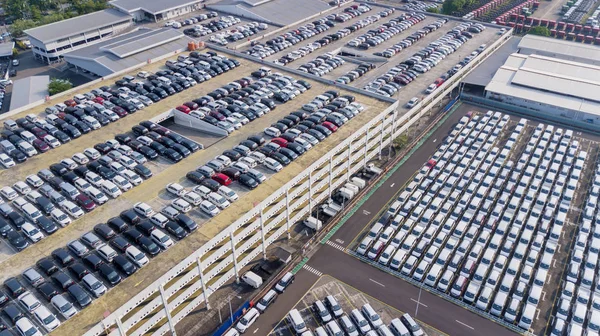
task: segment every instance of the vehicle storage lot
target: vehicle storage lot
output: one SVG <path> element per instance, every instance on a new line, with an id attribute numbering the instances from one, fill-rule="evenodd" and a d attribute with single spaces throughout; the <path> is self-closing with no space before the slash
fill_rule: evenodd
<path id="1" fill-rule="evenodd" d="M 317 95 L 328 89 L 319 83 L 311 83 L 313 88 L 261 118 L 255 121 L 209 147 L 193 154 L 179 163 L 172 164 L 158 160 L 147 164 L 155 175 L 151 180 L 129 191 L 122 196 L 102 206 L 49 237 L 17 254 L 5 257 L 1 266 L 8 271 L 2 273 L 2 280 L 19 274 L 41 257 L 48 256 L 50 251 L 63 246 L 69 241 L 79 237 L 97 224 L 106 221 L 139 201 L 148 202 L 156 211 L 173 199 L 164 189 L 167 183 L 179 181 L 185 187 L 192 185 L 186 178 L 181 179 L 186 173 L 236 145 L 250 135 L 256 134 L 280 118 L 298 109 Z M 114 310 L 187 255 L 252 207 L 254 203 L 278 188 L 301 170 L 335 145 L 338 139 L 345 138 L 388 105 L 365 97 L 357 97 L 357 101 L 367 109 L 325 141 L 261 185 L 257 190 L 251 191 L 254 195 L 243 197 L 221 215 L 206 224 L 207 216 L 194 209 L 188 214 L 201 225 L 200 229 L 165 253 L 160 254 L 155 260 L 102 297 L 62 328 L 60 332 L 80 334 L 92 323 L 97 322 L 106 310 Z M 158 114 L 181 103 L 203 95 L 219 86 L 248 75 L 259 67 L 244 61 L 241 66 L 219 77 L 163 100 L 114 124 L 110 124 L 102 129 L 102 137 L 86 135 L 54 150 L 34 158 L 14 169 L 2 171 L 1 179 L 4 185 L 45 168 L 49 165 L 104 140 L 112 139 L 115 134 L 127 132 L 131 126 Z M 232 186 L 239 193 L 241 197 L 246 192 L 244 188 Z M 271 176 L 266 170 L 260 169 L 266 176 Z M 189 137 L 194 140 L 202 142 L 200 138 Z"/>
<path id="2" fill-rule="evenodd" d="M 351 311 L 354 309 L 360 310 L 363 305 L 370 304 L 380 317 L 385 324 L 389 326 L 391 320 L 402 316 L 404 313 L 390 306 L 384 302 L 378 300 L 361 291 L 346 284 L 328 275 L 324 275 L 317 280 L 314 284 L 296 304 L 293 308 L 298 310 L 306 324 L 307 328 L 313 331 L 317 328 L 324 326 L 323 322 L 311 308 L 311 307 L 316 300 L 324 301 L 325 297 L 331 295 L 336 299 L 343 311 L 344 315 L 349 316 Z M 269 333 L 269 335 L 286 336 L 295 334 L 284 317 Z M 423 323 L 418 322 L 421 326 L 427 335 L 432 336 L 445 335 L 445 334 Z M 265 314 L 273 313 L 266 309 Z M 285 292 L 279 296 L 286 296 Z M 249 330 L 254 331 L 253 326 Z M 261 317 L 257 321 L 259 324 Z"/>
<path id="3" fill-rule="evenodd" d="M 567 135 L 567 131 L 534 123 L 499 115 L 488 118 L 480 115 L 473 120 L 463 119 L 439 147 L 432 160 L 411 177 L 410 183 L 397 194 L 398 201 L 381 210 L 383 230 L 373 229 L 376 224 L 367 227 L 372 233 L 363 232 L 357 238 L 359 252 L 398 276 L 411 278 L 438 293 L 447 293 L 480 311 L 490 312 L 494 316 L 527 329 L 532 328 L 536 334 L 545 331 L 546 320 L 556 293 L 555 289 L 563 271 L 562 258 L 567 254 L 581 203 L 587 190 L 590 172 L 596 159 L 597 143 L 586 139 Z"/>

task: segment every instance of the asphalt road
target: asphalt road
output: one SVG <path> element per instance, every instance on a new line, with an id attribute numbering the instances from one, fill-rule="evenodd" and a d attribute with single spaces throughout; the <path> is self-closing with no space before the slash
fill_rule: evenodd
<path id="1" fill-rule="evenodd" d="M 414 315 L 419 297 L 419 288 L 362 262 L 332 246 L 327 245 L 320 248 L 306 264 L 311 268 L 340 280 L 393 307 Z M 456 122 L 468 111 L 475 108 L 463 104 L 432 135 L 411 158 L 388 179 L 358 210 L 329 241 L 340 247 L 347 247 L 370 221 L 375 219 L 378 213 L 388 201 L 399 189 L 422 165 L 432 155 L 439 144 Z M 420 297 L 420 303 L 417 319 L 447 334 L 464 336 L 488 334 L 496 336 L 505 335 L 514 335 L 514 333 L 495 323 L 430 293 L 422 291 Z M 281 295 L 273 306 L 255 322 L 250 331 L 254 332 L 271 330 L 304 295 L 316 281 L 319 276 L 303 268 L 296 276 L 296 280 L 291 288 Z"/>

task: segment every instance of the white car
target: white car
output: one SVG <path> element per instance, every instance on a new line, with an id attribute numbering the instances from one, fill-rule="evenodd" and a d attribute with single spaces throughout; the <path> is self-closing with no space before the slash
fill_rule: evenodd
<path id="1" fill-rule="evenodd" d="M 142 183 L 143 181 L 139 175 L 130 170 L 125 170 L 121 175 L 129 181 L 132 185 L 136 186 Z"/>
<path id="2" fill-rule="evenodd" d="M 25 336 L 42 336 L 42 334 L 32 323 L 27 317 L 23 317 L 21 318 L 15 322 L 15 326 L 20 335 Z"/>
<path id="3" fill-rule="evenodd" d="M 116 175 L 112 180 L 113 183 L 118 186 L 121 190 L 126 192 L 127 191 L 131 189 L 133 187 L 129 181 L 123 177 L 119 175 Z"/>
<path id="4" fill-rule="evenodd" d="M 84 192 L 90 188 L 91 186 L 91 184 L 87 181 L 84 179 L 78 178 L 80 179 L 75 180 L 73 184 L 80 192 Z"/>
<path id="5" fill-rule="evenodd" d="M 81 153 L 76 153 L 72 156 L 72 160 L 76 162 L 80 165 L 83 165 L 88 163 L 89 162 L 89 158 L 83 154 Z"/>
<path id="6" fill-rule="evenodd" d="M 137 162 L 128 156 L 124 155 L 117 160 L 120 162 L 120 163 L 129 169 L 133 169 L 137 164 Z"/>
<path id="7" fill-rule="evenodd" d="M 84 215 L 84 213 L 82 209 L 71 201 L 64 201 L 64 202 L 60 204 L 62 210 L 70 216 L 76 219 Z"/>
<path id="8" fill-rule="evenodd" d="M 15 198 L 19 196 L 17 192 L 12 188 L 7 186 L 0 188 L 0 194 L 5 198 L 10 201 L 14 200 Z"/>
<path id="9" fill-rule="evenodd" d="M 21 230 L 26 237 L 30 239 L 33 243 L 35 243 L 45 238 L 43 234 L 32 224 L 28 222 L 26 222 L 22 225 Z"/>
<path id="10" fill-rule="evenodd" d="M 120 119 L 118 115 L 114 112 L 110 110 L 106 109 L 101 112 L 102 116 L 103 115 L 107 118 L 112 122 L 116 121 Z"/>
<path id="11" fill-rule="evenodd" d="M 0 164 L 5 168 L 10 168 L 16 165 L 13 159 L 8 156 L 7 154 L 3 153 L 1 153 L 0 156 Z"/>
<path id="12" fill-rule="evenodd" d="M 146 255 L 142 252 L 136 247 L 135 246 L 131 246 L 126 249 L 125 253 L 128 259 L 129 259 L 137 266 L 141 268 L 142 267 L 146 265 L 149 261 Z"/>
<path id="13" fill-rule="evenodd" d="M 233 190 L 228 187 L 224 186 L 220 186 L 217 192 L 219 194 L 223 196 L 230 202 L 234 202 L 234 201 L 238 200 L 239 196 Z"/>
<path id="14" fill-rule="evenodd" d="M 37 321 L 49 332 L 53 331 L 55 329 L 60 326 L 60 322 L 55 315 L 50 312 L 46 307 L 42 305 L 34 311 L 34 315 Z"/>
<path id="15" fill-rule="evenodd" d="M 211 192 L 208 196 L 208 201 L 209 199 L 211 203 L 215 204 L 218 208 L 222 210 L 230 206 L 230 202 L 223 196 L 219 193 Z"/>
<path id="16" fill-rule="evenodd" d="M 84 151 L 84 153 L 89 159 L 94 160 L 100 158 L 101 154 L 96 149 L 92 148 L 86 148 Z"/>
<path id="17" fill-rule="evenodd" d="M 53 221 L 55 222 L 62 227 L 66 227 L 68 225 L 72 222 L 71 218 L 64 213 L 64 212 L 59 209 L 55 209 L 51 211 L 50 215 Z"/>
<path id="18" fill-rule="evenodd" d="M 212 203 L 206 200 L 203 200 L 200 204 L 200 209 L 207 214 L 212 217 L 213 217 L 219 214 L 220 212 L 220 210 Z"/>
<path id="19" fill-rule="evenodd" d="M 275 172 L 278 172 L 283 169 L 283 166 L 277 161 L 271 158 L 266 158 L 264 163 L 265 167 Z"/>
<path id="20" fill-rule="evenodd" d="M 189 203 L 194 205 L 195 206 L 199 205 L 202 200 L 202 197 L 198 194 L 192 191 L 190 191 L 183 194 L 182 198 Z"/>
<path id="21" fill-rule="evenodd" d="M 46 135 L 42 140 L 52 148 L 56 148 L 60 146 L 61 144 L 56 138 L 51 135 Z"/>
<path id="22" fill-rule="evenodd" d="M 146 78 L 150 75 L 150 73 L 146 71 L 140 71 L 137 75 L 137 77 L 145 79 Z"/>
<path id="23" fill-rule="evenodd" d="M 159 229 L 154 229 L 150 234 L 150 238 L 158 245 L 163 249 L 165 250 L 169 248 L 174 245 L 174 243 L 172 239 L 162 231 Z"/>
<path id="24" fill-rule="evenodd" d="M 42 179 L 36 175 L 33 174 L 26 177 L 26 182 L 33 187 L 36 188 L 40 187 L 44 183 Z"/>
<path id="25" fill-rule="evenodd" d="M 146 203 L 142 202 L 136 202 L 133 207 L 134 211 L 141 215 L 143 217 L 147 218 L 152 216 L 156 213 L 151 207 L 151 206 Z"/>
<path id="26" fill-rule="evenodd" d="M 73 160 L 69 158 L 66 158 L 60 161 L 60 163 L 68 169 L 70 170 L 74 170 L 78 166 L 76 162 Z"/>
<path id="27" fill-rule="evenodd" d="M 146 136 L 139 136 L 138 135 L 137 140 L 144 145 L 149 146 L 152 144 L 153 140 L 150 138 Z"/>
<path id="28" fill-rule="evenodd" d="M 166 187 L 167 191 L 172 194 L 178 197 L 179 197 L 183 196 L 186 192 L 185 188 L 178 183 L 169 183 Z"/>
<path id="29" fill-rule="evenodd" d="M 85 175 L 85 179 L 91 184 L 96 187 L 100 187 L 104 181 L 100 176 L 95 173 L 91 172 L 87 172 Z"/>
<path id="30" fill-rule="evenodd" d="M 412 108 L 413 107 L 418 103 L 419 103 L 420 99 L 417 97 L 413 97 L 406 103 L 406 107 L 408 108 Z"/>
<path id="31" fill-rule="evenodd" d="M 172 201 L 171 204 L 174 208 L 183 213 L 186 213 L 190 211 L 192 207 L 191 206 L 188 202 L 180 198 L 179 198 Z"/>
<path id="32" fill-rule="evenodd" d="M 25 195 L 32 191 L 32 190 L 26 183 L 22 181 L 18 181 L 13 185 L 13 189 L 19 192 L 20 194 Z"/>

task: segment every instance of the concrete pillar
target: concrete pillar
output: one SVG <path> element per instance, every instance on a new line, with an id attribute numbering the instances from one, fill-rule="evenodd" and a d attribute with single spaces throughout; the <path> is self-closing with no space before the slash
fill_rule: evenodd
<path id="1" fill-rule="evenodd" d="M 364 161 L 363 165 L 366 166 L 367 162 L 367 155 L 368 151 L 367 151 L 369 139 L 369 127 L 366 132 L 365 142 L 364 151 Z"/>
<path id="2" fill-rule="evenodd" d="M 237 257 L 235 247 L 235 245 L 234 234 L 232 230 L 230 233 L 231 246 L 233 261 L 235 275 L 236 279 L 236 283 L 239 283 L 239 273 L 237 265 Z"/>
<path id="3" fill-rule="evenodd" d="M 381 155 L 383 146 L 383 142 L 384 128 L 385 116 L 383 116 L 381 121 L 381 125 L 380 142 L 378 156 L 379 160 L 381 160 Z"/>
<path id="4" fill-rule="evenodd" d="M 125 336 L 127 335 L 125 330 L 122 324 L 121 319 L 122 318 L 118 317 L 116 318 L 116 322 L 119 333 L 120 336 Z"/>
<path id="5" fill-rule="evenodd" d="M 329 161 L 329 171 L 328 184 L 329 198 L 331 198 L 332 192 L 332 159 L 333 161 L 332 156 L 330 156 Z"/>
<path id="6" fill-rule="evenodd" d="M 311 204 L 313 203 L 312 196 L 312 171 L 309 171 L 309 212 L 312 212 L 313 205 Z"/>
<path id="7" fill-rule="evenodd" d="M 289 191 L 290 190 L 286 189 L 285 201 L 286 203 L 286 221 L 287 235 L 287 239 L 290 240 L 291 238 L 290 226 L 289 209 Z"/>
<path id="8" fill-rule="evenodd" d="M 351 160 L 352 152 L 352 142 L 350 142 L 348 146 L 348 152 L 347 165 L 346 180 L 349 181 L 350 177 Z"/>
<path id="9" fill-rule="evenodd" d="M 264 228 L 263 209 L 260 209 L 260 223 L 261 237 L 262 245 L 263 259 L 267 260 L 266 250 L 265 235 Z"/>
<path id="10" fill-rule="evenodd" d="M 202 269 L 201 258 L 197 256 L 197 261 L 198 271 L 201 282 L 202 289 L 205 302 L 207 309 L 210 309 L 210 305 L 207 292 L 206 289 L 206 283 L 204 279 L 203 268 Z"/>
<path id="11" fill-rule="evenodd" d="M 171 314 L 168 307 L 168 301 L 164 292 L 164 288 L 162 284 L 159 287 L 161 299 L 164 307 L 168 322 L 168 323 L 172 336 L 176 336 L 175 325 L 172 320 L 171 318 Z"/>

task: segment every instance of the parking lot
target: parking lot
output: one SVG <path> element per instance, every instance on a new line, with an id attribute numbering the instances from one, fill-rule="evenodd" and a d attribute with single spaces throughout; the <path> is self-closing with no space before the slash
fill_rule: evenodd
<path id="1" fill-rule="evenodd" d="M 293 308 L 299 312 L 308 329 L 314 332 L 318 328 L 326 325 L 315 310 L 313 309 L 315 301 L 319 300 L 323 302 L 327 296 L 333 296 L 339 305 L 342 311 L 344 316 L 350 316 L 353 309 L 360 310 L 366 304 L 370 304 L 380 317 L 383 324 L 389 326 L 392 320 L 400 317 L 405 313 L 379 300 L 328 275 L 322 275 L 296 304 Z M 288 321 L 284 318 L 267 334 L 281 336 L 296 335 Z M 421 322 L 418 322 L 427 335 L 432 336 L 446 335 L 436 329 Z M 332 311 L 333 320 L 340 322 L 340 316 L 336 316 Z M 264 314 L 274 314 L 267 309 Z M 284 291 L 281 296 L 287 295 Z M 260 322 L 260 318 L 256 322 Z"/>
<path id="2" fill-rule="evenodd" d="M 555 289 L 564 269 L 563 258 L 569 251 L 570 241 L 587 188 L 590 172 L 596 159 L 597 142 L 577 137 L 570 131 L 492 112 L 461 119 L 430 160 L 416 173 L 382 212 L 378 220 L 356 238 L 354 247 L 358 254 L 379 264 L 382 269 L 389 268 L 389 272 L 426 286 L 439 295 L 451 297 L 489 317 L 539 333 L 544 332 L 556 293 Z M 587 235 L 579 239 L 586 241 Z"/>
<path id="3" fill-rule="evenodd" d="M 2 273 L 2 280 L 18 275 L 40 258 L 48 256 L 50 252 L 89 231 L 98 223 L 103 223 L 139 202 L 144 202 L 157 211 L 171 204 L 177 198 L 164 190 L 169 182 L 178 182 L 189 191 L 194 186 L 184 175 L 222 152 L 233 147 L 250 135 L 256 134 L 287 114 L 298 109 L 327 88 L 318 83 L 311 83 L 313 88 L 287 103 L 281 105 L 274 111 L 256 120 L 222 139 L 195 133 L 176 125 L 172 129 L 205 146 L 204 150 L 193 153 L 182 161 L 174 164 L 162 156 L 145 164 L 153 173 L 150 183 L 144 183 L 101 206 L 41 241 L 16 254 L 5 245 L 1 266 L 8 271 Z M 78 335 L 92 322 L 97 321 L 104 311 L 114 309 L 144 287 L 142 283 L 149 283 L 211 237 L 252 206 L 257 201 L 277 188 L 337 143 L 335 139 L 340 139 L 350 134 L 372 116 L 380 112 L 387 104 L 364 97 L 356 97 L 358 101 L 366 110 L 322 143 L 274 176 L 272 172 L 260 167 L 256 168 L 268 179 L 256 190 L 250 191 L 235 182 L 231 187 L 241 198 L 234 207 L 230 207 L 212 220 L 204 213 L 194 208 L 187 213 L 201 228 L 165 252 L 158 255 L 150 263 L 97 300 L 98 304 L 92 305 L 61 329 L 72 326 Z M 10 185 L 48 166 L 96 144 L 113 138 L 119 134 L 134 135 L 129 131 L 133 125 L 157 115 L 186 101 L 190 101 L 236 79 L 247 76 L 259 67 L 244 61 L 239 67 L 203 84 L 166 98 L 118 122 L 108 124 L 100 129 L 47 152 L 33 157 L 13 168 L 3 170 L 0 174 L 3 185 Z M 59 102 L 53 101 L 47 105 L 31 110 L 44 116 L 43 108 Z M 142 70 L 155 71 L 159 69 L 159 65 L 153 64 Z M 88 92 L 91 88 L 80 90 L 75 94 Z M 248 193 L 254 192 L 255 196 L 244 197 Z"/>

